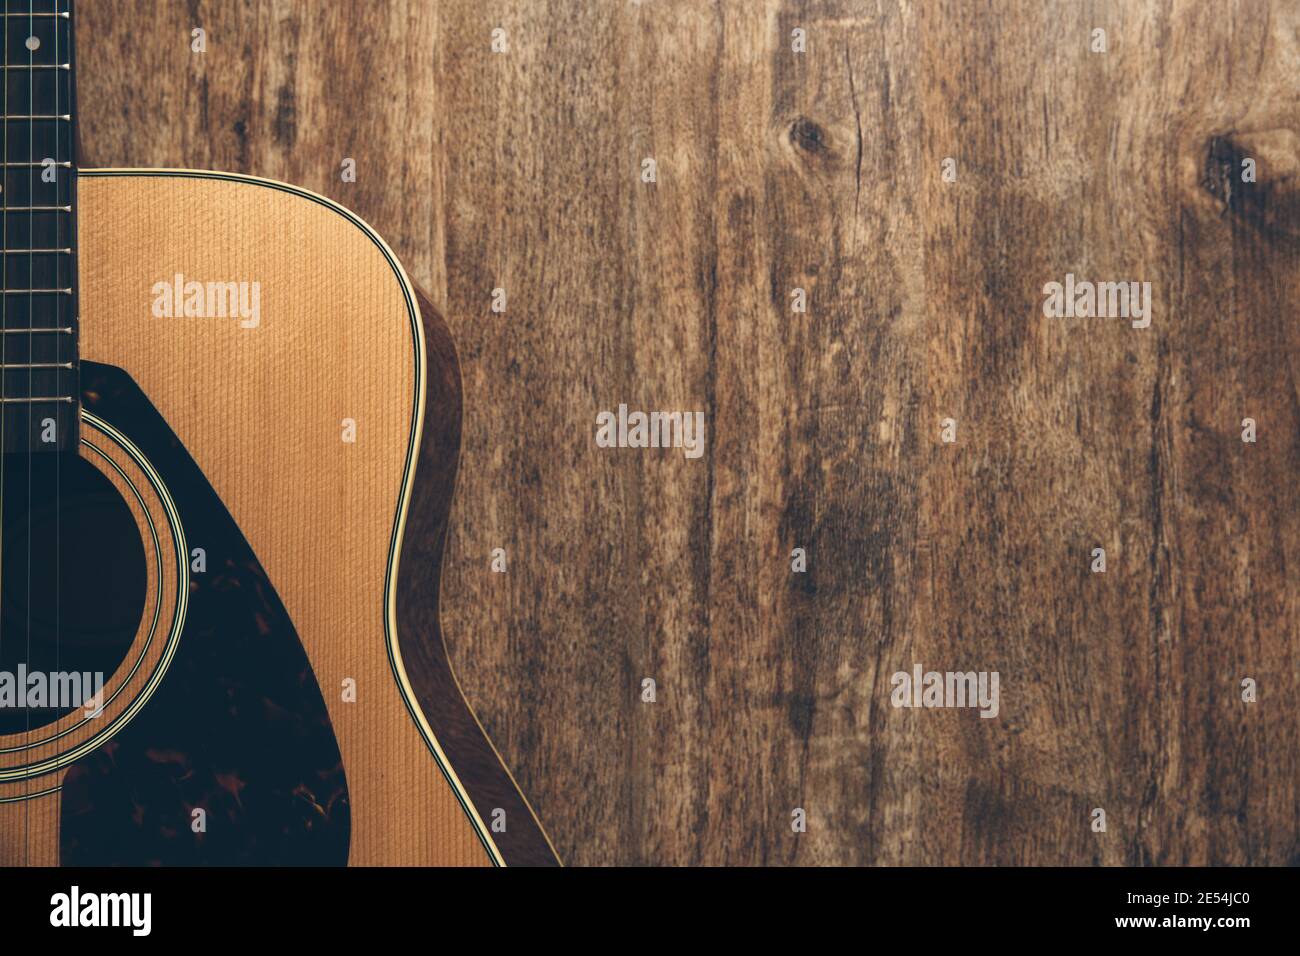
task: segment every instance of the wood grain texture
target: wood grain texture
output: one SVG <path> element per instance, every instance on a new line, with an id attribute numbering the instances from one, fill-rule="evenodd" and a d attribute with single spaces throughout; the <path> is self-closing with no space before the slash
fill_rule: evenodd
<path id="1" fill-rule="evenodd" d="M 443 617 L 453 662 L 467 695 L 568 863 L 1283 863 L 1300 861 L 1300 683 L 1297 339 L 1300 14 L 1289 3 L 1095 2 L 580 2 L 174 3 L 98 0 L 84 5 L 80 32 L 85 145 L 97 162 L 222 167 L 295 181 L 339 199 L 375 225 L 444 310 L 459 348 L 466 389 L 463 458 L 444 574 Z M 702 409 L 708 417 L 706 456 L 595 449 L 593 415 L 622 401 L 643 409 Z M 1001 717 L 889 707 L 889 675 L 914 664 L 1001 672 Z M 1153 327 L 1043 319 L 1041 287 L 1065 275 L 1153 282 Z M 210 53 L 189 54 L 188 30 L 209 28 Z M 1258 184 L 1233 177 L 1243 156 L 1259 159 Z M 491 548 L 509 550 L 509 573 L 488 573 Z M 790 574 L 789 550 L 808 548 L 809 573 Z M 358 158 L 358 183 L 338 182 L 342 157 Z M 792 288 L 809 290 L 809 314 L 790 314 Z M 1242 417 L 1261 423 L 1257 445 L 1239 441 Z M 1094 546 L 1107 548 L 1107 574 L 1087 573 Z M 958 420 L 957 444 L 938 442 L 942 417 Z M 641 678 L 658 680 L 659 702 L 639 703 Z M 1109 52 L 1089 53 L 1090 30 L 1107 29 Z M 508 30 L 509 53 L 490 53 L 490 30 Z M 808 810 L 808 833 L 790 833 L 791 808 Z M 1259 703 L 1240 701 L 1241 678 L 1259 681 Z M 656 185 L 637 178 L 644 156 L 658 160 Z M 507 314 L 489 312 L 492 288 L 508 290 Z M 1091 808 L 1107 809 L 1108 832 L 1089 831 Z M 808 30 L 808 53 L 790 52 L 793 28 Z M 957 159 L 958 182 L 941 181 L 940 162 Z"/>
<path id="2" fill-rule="evenodd" d="M 448 655 L 440 614 L 440 583 L 448 520 L 456 483 L 461 435 L 462 391 L 460 367 L 449 330 L 434 306 L 421 292 L 416 294 L 424 330 L 426 357 L 426 414 L 404 536 L 397 590 L 397 629 L 411 685 L 449 762 L 481 819 L 492 822 L 491 840 L 508 866 L 553 866 L 560 862 L 550 840 L 473 713 L 468 709 Z"/>
<path id="3" fill-rule="evenodd" d="M 389 554 L 416 414 L 416 335 L 402 285 L 379 246 L 341 213 L 301 196 L 255 183 L 167 176 L 82 176 L 79 189 L 81 356 L 126 370 L 168 422 L 249 541 L 295 626 L 324 699 L 346 773 L 351 806 L 350 863 L 357 865 L 487 865 L 489 856 L 409 712 L 390 663 L 387 627 Z M 261 324 L 251 329 L 221 318 L 154 318 L 152 285 L 174 274 L 261 283 Z M 342 441 L 347 418 L 356 423 L 355 443 Z M 343 699 L 345 680 L 355 681 L 355 702 Z"/>

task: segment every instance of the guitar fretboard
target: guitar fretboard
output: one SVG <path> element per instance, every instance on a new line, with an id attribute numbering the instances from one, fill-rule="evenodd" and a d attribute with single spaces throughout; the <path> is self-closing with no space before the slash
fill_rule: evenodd
<path id="1" fill-rule="evenodd" d="M 3 186 L 0 195 L 0 216 L 3 220 L 3 293 L 0 297 L 0 335 L 3 361 L 0 365 L 0 400 L 3 404 L 1 445 L 5 452 L 41 452 L 76 448 L 79 411 L 75 243 L 74 94 L 71 0 L 0 0 L 0 49 L 4 50 L 0 84 L 3 106 Z"/>

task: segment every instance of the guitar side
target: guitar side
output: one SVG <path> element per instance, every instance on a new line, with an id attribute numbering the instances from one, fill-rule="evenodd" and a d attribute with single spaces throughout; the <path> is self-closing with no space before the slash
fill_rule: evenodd
<path id="1" fill-rule="evenodd" d="M 345 770 L 351 807 L 350 865 L 469 865 L 558 862 L 539 825 L 461 696 L 447 658 L 437 617 L 438 575 L 459 443 L 460 375 L 446 327 L 426 303 L 422 306 L 391 251 L 364 223 L 334 203 L 293 187 L 240 176 L 165 170 L 83 170 L 79 177 L 82 358 L 125 370 L 159 411 L 238 524 L 291 618 L 321 692 Z M 160 282 L 182 290 L 190 283 L 257 283 L 257 316 L 203 316 L 155 308 Z M 490 826 L 504 810 L 505 831 Z"/>

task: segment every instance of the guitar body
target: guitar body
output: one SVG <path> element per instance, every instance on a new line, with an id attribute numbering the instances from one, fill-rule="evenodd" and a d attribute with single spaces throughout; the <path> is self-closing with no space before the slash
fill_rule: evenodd
<path id="1" fill-rule="evenodd" d="M 39 729 L 0 729 L 0 864 L 478 865 L 558 862 L 535 818 L 460 695 L 447 660 L 436 609 L 441 553 L 459 446 L 460 374 L 444 325 L 412 288 L 390 250 L 361 221 L 329 201 L 290 187 L 244 177 L 177 171 L 82 171 L 77 179 L 81 412 L 79 452 L 27 457 L 28 477 L 12 466 L 4 481 L 10 499 L 56 486 L 57 588 L 62 649 L 79 644 L 82 660 L 109 661 L 99 713 L 48 714 Z M 0 659 L 36 600 L 11 601 L 9 555 L 21 553 L 23 530 L 5 510 L 6 614 L 18 621 L 0 632 Z M 257 283 L 256 310 L 213 309 L 212 283 Z M 101 584 L 79 605 L 78 584 L 93 578 Z"/>

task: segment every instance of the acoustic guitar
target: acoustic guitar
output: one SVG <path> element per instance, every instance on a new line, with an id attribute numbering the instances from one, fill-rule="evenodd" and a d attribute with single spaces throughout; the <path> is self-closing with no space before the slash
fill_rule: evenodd
<path id="1" fill-rule="evenodd" d="M 381 238 L 352 212 L 304 189 L 242 175 L 184 170 L 79 168 L 71 0 L 0 0 L 3 7 L 3 278 L 0 380 L 0 865 L 130 865 L 553 864 L 555 851 L 459 692 L 437 619 L 439 572 L 459 448 L 461 377 L 448 330 Z"/>

